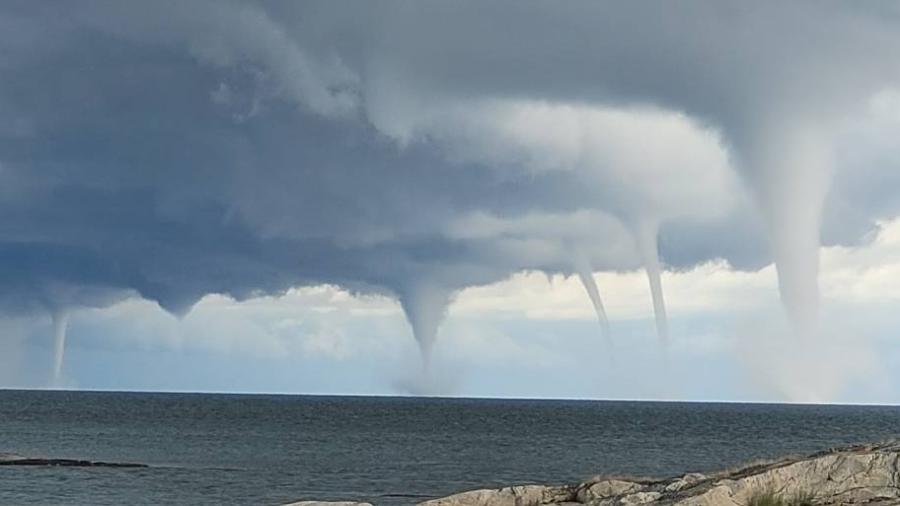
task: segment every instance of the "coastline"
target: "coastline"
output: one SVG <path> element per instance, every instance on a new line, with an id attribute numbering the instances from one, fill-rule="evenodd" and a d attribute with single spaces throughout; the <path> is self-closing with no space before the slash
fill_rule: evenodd
<path id="1" fill-rule="evenodd" d="M 674 477 L 660 479 L 623 476 L 598 476 L 577 484 L 553 485 L 530 484 L 491 489 L 473 490 L 422 502 L 418 506 L 532 506 L 555 505 L 627 506 L 643 504 L 665 506 L 741 506 L 760 504 L 791 506 L 820 505 L 824 506 L 851 505 L 900 505 L 900 441 L 838 447 L 799 457 L 784 457 L 776 460 L 755 462 L 739 467 L 711 473 L 689 473 Z M 283 506 L 372 506 L 372 503 L 302 501 L 290 503 Z M 759 502 L 761 497 L 771 502 Z"/>

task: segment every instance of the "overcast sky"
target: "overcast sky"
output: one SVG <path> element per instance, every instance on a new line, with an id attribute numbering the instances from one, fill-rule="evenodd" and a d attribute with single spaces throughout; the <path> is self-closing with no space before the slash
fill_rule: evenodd
<path id="1" fill-rule="evenodd" d="M 900 12 L 895 3 L 790 2 L 563 2 L 124 1 L 44 2 L 0 1 L 0 386 L 262 392 L 666 399 L 900 402 L 900 295 L 900 62 Z"/>

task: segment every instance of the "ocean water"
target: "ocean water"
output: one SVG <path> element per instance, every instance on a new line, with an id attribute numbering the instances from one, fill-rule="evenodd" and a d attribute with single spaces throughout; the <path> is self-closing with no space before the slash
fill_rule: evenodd
<path id="1" fill-rule="evenodd" d="M 0 391 L 0 450 L 35 456 L 143 463 L 151 467 L 135 469 L 0 466 L 0 505 L 275 504 L 309 498 L 367 500 L 377 504 L 407 504 L 468 489 L 531 482 L 574 482 L 602 472 L 660 476 L 715 469 L 759 458 L 815 451 L 834 445 L 890 439 L 900 434 L 900 407 L 881 407 L 684 403 L 504 400 L 126 393 L 27 391 Z"/>

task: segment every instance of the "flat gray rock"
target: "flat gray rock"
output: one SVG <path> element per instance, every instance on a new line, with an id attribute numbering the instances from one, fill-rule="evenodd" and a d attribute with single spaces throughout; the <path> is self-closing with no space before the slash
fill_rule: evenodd
<path id="1" fill-rule="evenodd" d="M 649 505 L 654 506 L 746 506 L 754 496 L 773 491 L 786 500 L 802 497 L 814 505 L 828 506 L 847 505 L 900 505 L 900 443 L 890 443 L 856 446 L 833 449 L 800 458 L 788 458 L 710 474 L 693 473 L 669 479 L 651 479 L 599 477 L 576 485 L 560 486 L 528 485 L 470 491 L 423 502 L 419 506 L 530 506 L 583 504 L 597 506 Z"/>
<path id="2" fill-rule="evenodd" d="M 367 502 L 333 501 L 301 501 L 297 502 L 294 502 L 282 505 L 283 506 L 372 506 L 372 504 Z"/>
<path id="3" fill-rule="evenodd" d="M 102 467 L 125 468 L 144 468 L 149 466 L 143 464 L 95 461 L 72 459 L 48 458 L 37 458 L 24 456 L 14 453 L 4 453 L 0 452 L 0 466 L 49 466 L 72 467 Z"/>

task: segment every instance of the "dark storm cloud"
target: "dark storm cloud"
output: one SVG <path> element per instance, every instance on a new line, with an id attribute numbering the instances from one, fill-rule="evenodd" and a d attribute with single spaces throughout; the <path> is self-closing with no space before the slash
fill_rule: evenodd
<path id="1" fill-rule="evenodd" d="M 206 293 L 225 293 L 240 298 L 306 284 L 333 283 L 355 290 L 442 301 L 444 292 L 498 280 L 522 269 L 572 272 L 573 247 L 588 252 L 592 268 L 610 270 L 639 268 L 631 227 L 645 219 L 661 226 L 660 248 L 665 262 L 684 269 L 713 258 L 725 258 L 742 269 L 766 264 L 783 251 L 773 230 L 786 223 L 788 237 L 817 224 L 815 216 L 792 222 L 792 198 L 813 211 L 824 200 L 824 236 L 829 242 L 856 243 L 877 219 L 895 214 L 891 146 L 877 145 L 878 155 L 861 156 L 861 141 L 848 144 L 849 160 L 864 160 L 875 187 L 854 178 L 840 158 L 820 171 L 773 164 L 797 145 L 813 146 L 783 159 L 807 162 L 839 135 L 841 118 L 861 116 L 872 95 L 897 85 L 898 65 L 883 57 L 898 50 L 897 10 L 890 4 L 748 3 L 444 2 L 124 2 L 42 3 L 6 1 L 0 10 L 0 302 L 10 312 L 75 305 L 100 305 L 136 293 L 180 313 Z M 811 142 L 783 142 L 808 126 L 817 134 Z M 825 201 L 829 173 L 854 183 L 835 185 Z"/>

